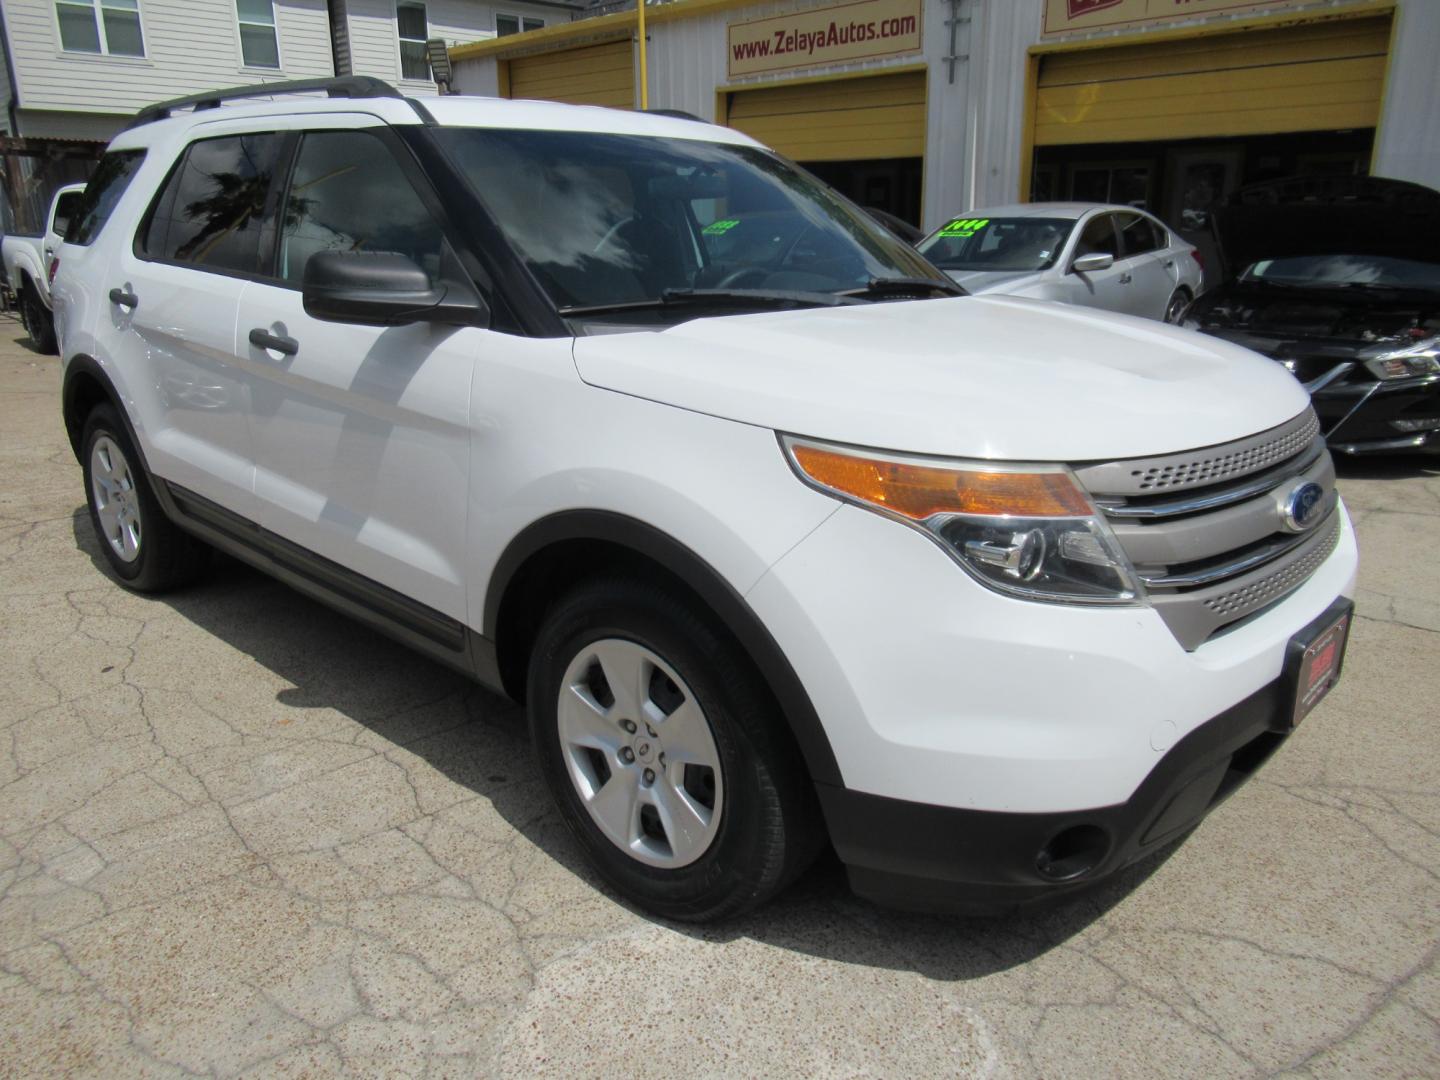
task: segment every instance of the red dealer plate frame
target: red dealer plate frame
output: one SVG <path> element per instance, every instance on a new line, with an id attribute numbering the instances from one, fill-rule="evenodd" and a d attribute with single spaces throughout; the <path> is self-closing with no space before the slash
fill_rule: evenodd
<path id="1" fill-rule="evenodd" d="M 1285 668 L 1291 690 L 1291 705 L 1287 724 L 1282 720 L 1282 727 L 1293 730 L 1338 683 L 1342 670 L 1349 632 L 1353 619 L 1353 603 L 1342 597 L 1322 615 L 1294 637 L 1289 644 Z"/>

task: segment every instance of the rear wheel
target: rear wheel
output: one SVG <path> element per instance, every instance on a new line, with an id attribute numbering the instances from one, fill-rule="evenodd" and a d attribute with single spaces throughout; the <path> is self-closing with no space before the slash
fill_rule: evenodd
<path id="1" fill-rule="evenodd" d="M 1167 303 L 1163 319 L 1166 323 L 1179 325 L 1191 302 L 1191 297 L 1185 289 L 1177 289 L 1172 295 Z"/>
<path id="2" fill-rule="evenodd" d="M 707 619 L 656 585 L 617 578 L 583 587 L 555 606 L 539 632 L 530 670 L 528 694 L 532 733 L 542 772 L 567 822 L 601 875 L 624 897 L 659 915 L 685 921 L 709 921 L 737 914 L 769 899 L 809 864 L 818 849 L 820 836 L 808 781 L 787 739 L 772 699 L 737 646 Z"/>
<path id="3" fill-rule="evenodd" d="M 153 592 L 177 587 L 193 579 L 208 562 L 209 548 L 175 526 L 163 513 L 139 458 L 114 409 L 107 405 L 95 408 L 87 418 L 82 438 L 84 479 L 92 524 L 104 558 L 123 583 L 136 591 Z"/>
<path id="4" fill-rule="evenodd" d="M 24 325 L 35 349 L 43 354 L 53 354 L 57 352 L 57 344 L 51 312 L 44 304 L 34 286 L 30 283 L 24 290 L 21 302 L 21 312 Z"/>

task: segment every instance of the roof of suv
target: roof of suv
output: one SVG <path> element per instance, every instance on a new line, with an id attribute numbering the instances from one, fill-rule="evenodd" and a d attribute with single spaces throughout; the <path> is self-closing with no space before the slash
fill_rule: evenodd
<path id="1" fill-rule="evenodd" d="M 695 141 L 758 146 L 753 139 L 731 128 L 674 116 L 581 105 L 472 96 L 447 96 L 424 99 L 420 110 L 402 97 L 333 98 L 291 95 L 278 100 L 260 101 L 249 99 L 178 113 L 127 129 L 114 139 L 115 148 L 147 146 L 194 128 L 219 122 L 300 115 L 322 117 L 327 114 L 370 114 L 387 123 L 407 126 L 425 124 L 422 114 L 428 114 L 438 126 L 589 132 L 679 138 Z"/>

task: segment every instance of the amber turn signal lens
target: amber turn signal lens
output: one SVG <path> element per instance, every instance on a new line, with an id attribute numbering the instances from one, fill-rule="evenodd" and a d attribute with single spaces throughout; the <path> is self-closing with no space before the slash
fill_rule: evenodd
<path id="1" fill-rule="evenodd" d="M 798 467 L 816 484 L 919 522 L 938 514 L 1032 517 L 1082 517 L 1094 513 L 1085 497 L 1065 472 L 1014 472 L 953 469 L 849 455 L 796 442 L 789 448 Z"/>

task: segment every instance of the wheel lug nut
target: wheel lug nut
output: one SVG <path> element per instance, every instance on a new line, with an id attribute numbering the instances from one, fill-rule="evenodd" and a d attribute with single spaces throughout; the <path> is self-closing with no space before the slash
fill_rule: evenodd
<path id="1" fill-rule="evenodd" d="M 647 784 L 653 784 L 656 776 L 654 769 L 646 768 L 643 774 L 644 782 Z"/>
<path id="2" fill-rule="evenodd" d="M 628 732 L 626 733 L 634 734 L 637 729 L 636 725 L 633 721 L 626 719 L 621 721 L 622 728 Z"/>
<path id="3" fill-rule="evenodd" d="M 620 752 L 620 757 L 626 764 L 633 763 L 635 756 L 634 751 L 629 747 L 623 747 Z"/>

